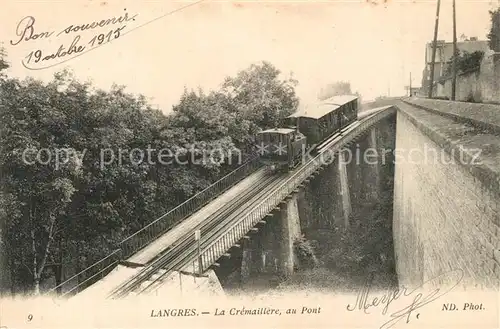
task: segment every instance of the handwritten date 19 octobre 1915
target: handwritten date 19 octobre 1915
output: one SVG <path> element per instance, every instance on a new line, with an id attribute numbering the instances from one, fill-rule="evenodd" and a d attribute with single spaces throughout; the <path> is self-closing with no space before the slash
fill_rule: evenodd
<path id="1" fill-rule="evenodd" d="M 119 38 L 122 30 L 127 26 L 125 25 L 110 31 L 106 34 L 102 33 L 97 35 L 94 35 L 86 45 L 79 44 L 81 38 L 80 35 L 75 36 L 69 47 L 65 47 L 64 45 L 60 45 L 57 51 L 51 54 L 46 55 L 39 49 L 35 51 L 30 52 L 26 57 L 26 63 L 30 63 L 32 62 L 36 63 L 62 57 L 69 55 L 81 53 L 85 50 L 87 46 L 93 47 L 101 45 L 106 42 L 110 42 L 111 40 Z"/>

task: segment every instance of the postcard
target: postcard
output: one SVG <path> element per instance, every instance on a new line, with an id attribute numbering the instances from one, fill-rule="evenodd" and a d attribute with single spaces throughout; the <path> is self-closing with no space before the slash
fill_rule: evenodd
<path id="1" fill-rule="evenodd" d="M 0 59 L 0 323 L 1 329 L 73 328 L 500 328 L 500 2 L 479 0 L 183 1 L 138 1 L 124 0 L 22 1 L 6 0 L 1 4 Z"/>

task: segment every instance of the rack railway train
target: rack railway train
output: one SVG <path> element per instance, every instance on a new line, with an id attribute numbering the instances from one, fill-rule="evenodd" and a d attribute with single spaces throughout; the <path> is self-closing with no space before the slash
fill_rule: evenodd
<path id="1" fill-rule="evenodd" d="M 260 161 L 274 170 L 287 172 L 297 167 L 301 163 L 303 152 L 309 152 L 315 155 L 317 145 L 329 137 L 336 133 L 340 133 L 342 129 L 357 120 L 358 106 L 358 97 L 350 95 L 341 95 L 332 97 L 321 102 L 301 109 L 285 119 L 285 123 L 286 127 L 281 127 L 265 130 L 257 133 L 256 137 L 257 149 L 260 155 Z"/>

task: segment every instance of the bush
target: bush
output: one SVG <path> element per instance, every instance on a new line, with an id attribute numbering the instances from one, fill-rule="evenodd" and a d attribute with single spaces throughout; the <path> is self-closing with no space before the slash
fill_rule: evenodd
<path id="1" fill-rule="evenodd" d="M 311 241 L 307 240 L 304 235 L 300 235 L 302 236 L 298 238 L 294 241 L 294 246 L 295 252 L 299 260 L 300 264 L 302 264 L 306 267 L 311 267 L 309 268 L 315 267 L 318 263 L 315 253 L 314 248 Z"/>
<path id="2" fill-rule="evenodd" d="M 465 51 L 461 52 L 457 55 L 457 64 L 456 62 L 458 72 L 466 72 L 471 71 L 480 67 L 480 64 L 484 56 L 484 51 L 475 51 L 471 53 Z M 452 64 L 454 56 L 453 55 L 449 63 L 446 68 L 444 76 L 452 76 Z"/>

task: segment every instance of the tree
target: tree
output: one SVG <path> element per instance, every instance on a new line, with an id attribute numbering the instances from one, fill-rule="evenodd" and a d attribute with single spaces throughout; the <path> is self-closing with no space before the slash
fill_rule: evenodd
<path id="1" fill-rule="evenodd" d="M 491 24 L 490 31 L 487 37 L 489 42 L 488 43 L 490 48 L 496 52 L 500 52 L 500 8 L 497 9 L 493 11 L 489 11 L 490 15 Z"/>
<path id="2" fill-rule="evenodd" d="M 158 115 L 145 104 L 145 98 L 126 94 L 121 87 L 115 86 L 110 92 L 92 91 L 90 83 L 81 83 L 66 73 L 57 75 L 53 81 L 46 85 L 39 81 L 31 79 L 20 81 L 16 79 L 7 79 L 1 82 L 0 91 L 1 98 L 0 115 L 2 139 L 0 160 L 2 191 L 2 200 L 10 206 L 1 214 L 6 225 L 6 239 L 12 261 L 11 266 L 20 287 L 31 287 L 36 294 L 46 272 L 46 263 L 57 263 L 63 251 L 56 242 L 76 243 L 80 246 L 77 257 L 66 256 L 71 262 L 75 257 L 81 266 L 87 266 L 114 248 L 123 235 L 137 229 L 165 210 L 167 195 L 159 195 L 151 164 L 144 162 L 133 164 L 124 157 L 122 164 L 117 161 L 101 168 L 101 150 L 111 147 L 113 151 L 143 148 L 153 140 L 158 128 Z M 44 162 L 22 159 L 26 149 L 33 155 L 39 151 L 51 158 Z M 56 163 L 55 158 L 57 150 L 74 149 L 65 163 Z M 155 202 L 158 197 L 162 202 Z"/>
<path id="3" fill-rule="evenodd" d="M 0 108 L 1 133 L 2 137 L 0 167 L 2 171 L 2 185 L 4 189 L 3 197 L 11 200 L 16 207 L 7 212 L 5 220 L 9 246 L 15 246 L 30 257 L 21 257 L 20 264 L 28 269 L 33 279 L 33 288 L 35 293 L 39 293 L 39 286 L 45 266 L 51 253 L 51 247 L 57 232 L 59 219 L 65 215 L 72 196 L 75 191 L 72 181 L 80 172 L 74 157 L 56 168 L 53 155 L 45 164 L 29 164 L 25 157 L 25 150 L 29 149 L 35 152 L 39 150 L 55 150 L 57 144 L 51 126 L 57 126 L 63 118 L 50 100 L 57 91 L 53 88 L 46 88 L 38 81 L 29 79 L 22 83 L 17 80 L 12 79 L 2 82 L 2 104 Z"/>
<path id="4" fill-rule="evenodd" d="M 338 95 L 343 95 L 352 94 L 350 82 L 342 81 L 337 81 L 339 82 L 332 83 L 321 89 L 318 95 L 318 99 L 321 101 Z"/>
<path id="5" fill-rule="evenodd" d="M 0 76 L 2 76 L 3 72 L 1 71 L 3 71 L 10 67 L 10 66 L 6 59 L 7 55 L 7 54 L 4 47 L 0 44 Z"/>
<path id="6" fill-rule="evenodd" d="M 282 81 L 278 76 L 282 73 L 271 64 L 265 61 L 260 64 L 252 64 L 249 68 L 238 73 L 236 77 L 227 77 L 222 86 L 222 92 L 227 98 L 227 110 L 238 114 L 240 118 L 247 120 L 264 129 L 276 127 L 281 123 L 282 119 L 295 112 L 298 106 L 298 100 L 294 88 L 298 82 L 294 79 L 292 75 Z"/>

